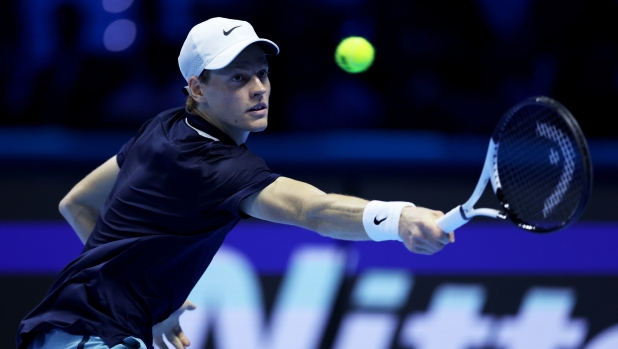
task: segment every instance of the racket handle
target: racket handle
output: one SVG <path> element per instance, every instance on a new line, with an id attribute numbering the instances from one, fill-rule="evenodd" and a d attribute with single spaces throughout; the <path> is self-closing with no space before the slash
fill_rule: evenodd
<path id="1" fill-rule="evenodd" d="M 461 204 L 447 213 L 443 216 L 436 220 L 436 223 L 440 229 L 446 233 L 450 233 L 461 226 L 467 223 L 469 219 L 464 218 L 461 207 Z"/>

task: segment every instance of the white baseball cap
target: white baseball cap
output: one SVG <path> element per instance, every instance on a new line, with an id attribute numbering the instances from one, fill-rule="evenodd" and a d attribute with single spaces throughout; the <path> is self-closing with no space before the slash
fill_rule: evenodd
<path id="1" fill-rule="evenodd" d="M 245 21 L 216 17 L 198 24 L 191 29 L 181 49 L 178 59 L 180 69 L 187 83 L 191 76 L 199 76 L 204 69 L 213 70 L 224 68 L 244 49 L 252 43 L 260 43 L 266 54 L 276 55 L 280 52 L 278 46 L 270 40 L 259 38 L 251 25 Z"/>

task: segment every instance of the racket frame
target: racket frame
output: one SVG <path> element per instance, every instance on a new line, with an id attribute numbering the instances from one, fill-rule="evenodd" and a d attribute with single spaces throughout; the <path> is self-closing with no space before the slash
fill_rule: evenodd
<path id="1" fill-rule="evenodd" d="M 454 208 L 436 221 L 437 226 L 445 232 L 451 232 L 468 222 L 472 218 L 478 216 L 483 216 L 501 219 L 506 219 L 507 215 L 504 211 L 488 208 L 482 208 L 476 209 L 473 207 L 482 195 L 486 188 L 490 180 L 494 194 L 500 186 L 499 179 L 495 174 L 497 173 L 497 152 L 498 144 L 494 143 L 493 138 L 490 141 L 480 178 L 471 196 L 465 203 Z"/>
<path id="2" fill-rule="evenodd" d="M 450 232 L 465 224 L 473 217 L 480 216 L 503 219 L 509 218 L 519 227 L 525 230 L 540 233 L 552 232 L 565 228 L 577 220 L 587 205 L 592 187 L 592 165 L 586 140 L 576 120 L 567 108 L 554 99 L 544 96 L 538 96 L 526 99 L 510 109 L 503 116 L 491 137 L 481 176 L 472 195 L 465 203 L 454 208 L 436 221 L 437 225 L 445 232 Z M 570 219 L 563 226 L 553 229 L 545 229 L 527 224 L 509 211 L 509 203 L 502 196 L 501 187 L 497 165 L 498 148 L 500 143 L 501 128 L 512 115 L 519 109 L 531 104 L 542 104 L 553 109 L 557 113 L 561 115 L 571 130 L 571 133 L 582 158 L 582 163 L 587 190 L 584 190 L 579 205 Z M 504 210 L 499 210 L 488 208 L 481 208 L 477 209 L 473 207 L 483 193 L 490 179 L 493 190 Z"/>

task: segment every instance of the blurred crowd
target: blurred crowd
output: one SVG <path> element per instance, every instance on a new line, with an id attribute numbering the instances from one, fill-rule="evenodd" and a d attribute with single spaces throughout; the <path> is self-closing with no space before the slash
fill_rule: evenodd
<path id="1" fill-rule="evenodd" d="M 177 65 L 177 55 L 189 29 L 201 21 L 216 16 L 246 20 L 253 24 L 259 36 L 273 40 L 281 47 L 281 54 L 270 59 L 272 91 L 269 131 L 311 131 L 351 128 L 410 129 L 489 134 L 498 118 L 513 104 L 528 96 L 545 95 L 558 99 L 571 110 L 588 136 L 618 137 L 618 132 L 602 125 L 603 121 L 616 112 L 618 86 L 618 1 L 552 0 L 465 1 L 337 0 L 251 2 L 242 0 L 166 0 L 148 1 L 116 0 L 12 0 L 4 3 L 0 16 L 0 82 L 3 94 L 0 99 L 0 127 L 14 125 L 54 125 L 73 128 L 124 130 L 133 129 L 159 112 L 183 104 L 185 99 L 181 92 L 184 82 Z M 364 74 L 348 74 L 339 69 L 334 62 L 334 49 L 341 39 L 350 35 L 364 36 L 374 44 L 377 53 L 374 65 Z M 127 39 L 130 33 L 109 33 L 110 25 L 119 20 L 131 21 L 136 27 L 134 38 Z M 112 51 L 106 43 L 110 36 L 124 42 L 126 47 Z"/>

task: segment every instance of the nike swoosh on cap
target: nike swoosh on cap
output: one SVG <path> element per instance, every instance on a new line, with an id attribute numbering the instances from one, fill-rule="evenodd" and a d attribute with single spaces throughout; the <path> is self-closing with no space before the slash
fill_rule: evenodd
<path id="1" fill-rule="evenodd" d="M 223 34 L 226 36 L 227 36 L 235 29 L 241 26 L 240 24 L 239 26 L 237 26 L 232 28 L 228 31 L 223 30 Z"/>

